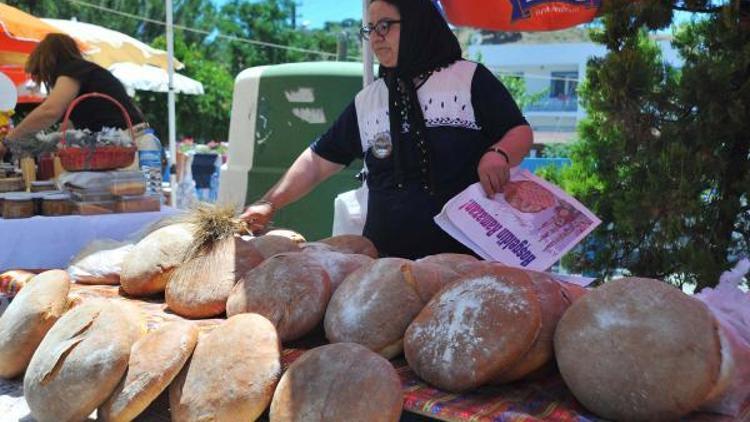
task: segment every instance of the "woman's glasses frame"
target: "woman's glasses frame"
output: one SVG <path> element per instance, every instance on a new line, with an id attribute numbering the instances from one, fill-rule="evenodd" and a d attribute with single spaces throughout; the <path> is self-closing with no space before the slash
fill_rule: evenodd
<path id="1" fill-rule="evenodd" d="M 392 25 L 401 23 L 401 20 L 387 19 L 382 19 L 374 24 L 369 24 L 365 26 L 360 29 L 360 37 L 365 40 L 369 40 L 373 32 L 385 38 L 389 32 Z"/>

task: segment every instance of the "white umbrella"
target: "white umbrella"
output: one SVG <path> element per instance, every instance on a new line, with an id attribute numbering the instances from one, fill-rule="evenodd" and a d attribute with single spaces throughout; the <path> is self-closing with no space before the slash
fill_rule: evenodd
<path id="1" fill-rule="evenodd" d="M 167 71 L 158 67 L 149 65 L 140 65 L 132 63 L 116 63 L 107 68 L 115 77 L 121 81 L 132 96 L 134 90 L 161 92 L 169 92 L 169 76 Z M 200 95 L 204 94 L 203 84 L 198 81 L 179 74 L 174 74 L 173 88 L 176 93 L 194 95 Z"/>

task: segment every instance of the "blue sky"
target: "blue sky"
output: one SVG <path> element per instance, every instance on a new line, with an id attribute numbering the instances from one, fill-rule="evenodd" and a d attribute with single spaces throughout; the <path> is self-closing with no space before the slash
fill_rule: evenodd
<path id="1" fill-rule="evenodd" d="M 298 8 L 298 19 L 300 23 L 308 22 L 310 27 L 320 27 L 327 21 L 339 21 L 349 18 L 361 18 L 362 10 L 362 4 L 361 0 L 297 0 Z"/>

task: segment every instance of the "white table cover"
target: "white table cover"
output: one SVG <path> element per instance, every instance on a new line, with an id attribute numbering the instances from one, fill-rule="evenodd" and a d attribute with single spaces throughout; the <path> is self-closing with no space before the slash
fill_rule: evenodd
<path id="1" fill-rule="evenodd" d="M 0 219 L 0 272 L 12 269 L 65 269 L 76 254 L 93 240 L 108 239 L 123 241 L 130 238 L 147 225 L 163 217 L 180 212 L 170 207 L 162 207 L 161 212 L 130 213 L 84 216 L 75 215 L 55 217 L 37 216 L 25 219 Z"/>

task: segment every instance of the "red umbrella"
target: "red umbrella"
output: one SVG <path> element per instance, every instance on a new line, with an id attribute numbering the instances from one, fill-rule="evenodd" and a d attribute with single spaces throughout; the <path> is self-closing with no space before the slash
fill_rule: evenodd
<path id="1" fill-rule="evenodd" d="M 466 26 L 490 30 L 507 31 L 549 31 L 563 29 L 592 21 L 598 12 L 603 0 L 440 0 L 448 21 L 457 26 Z"/>

